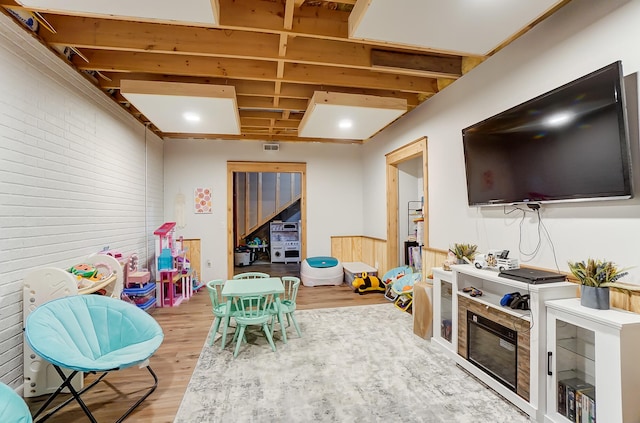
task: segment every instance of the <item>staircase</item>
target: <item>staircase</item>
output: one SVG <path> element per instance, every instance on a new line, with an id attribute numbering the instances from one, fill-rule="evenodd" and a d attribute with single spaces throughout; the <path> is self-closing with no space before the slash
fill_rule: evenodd
<path id="1" fill-rule="evenodd" d="M 255 238 L 265 239 L 269 240 L 270 234 L 270 227 L 269 223 L 272 221 L 294 221 L 288 218 L 297 214 L 299 216 L 293 220 L 297 221 L 301 219 L 299 218 L 300 206 L 300 198 L 299 198 L 272 218 L 259 223 L 258 227 L 238 240 L 237 245 L 244 243 L 244 240 L 251 240 Z"/>
<path id="2" fill-rule="evenodd" d="M 300 173 L 250 172 L 236 172 L 234 176 L 234 237 L 236 246 L 244 243 L 245 238 L 257 236 L 264 239 L 268 234 L 268 227 L 265 235 L 256 235 L 263 233 L 265 225 L 277 218 L 283 220 L 300 210 L 301 192 Z"/>

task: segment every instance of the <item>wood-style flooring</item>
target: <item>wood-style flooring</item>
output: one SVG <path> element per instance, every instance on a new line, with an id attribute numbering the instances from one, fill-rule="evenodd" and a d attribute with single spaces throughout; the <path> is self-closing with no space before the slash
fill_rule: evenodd
<path id="1" fill-rule="evenodd" d="M 158 376 L 159 384 L 157 390 L 125 421 L 162 423 L 173 421 L 212 323 L 211 305 L 207 292 L 203 289 L 190 299 L 177 307 L 155 308 L 152 313 L 163 329 L 165 336 L 164 342 L 151 359 L 151 366 Z M 150 384 L 151 378 L 146 370 L 135 367 L 112 373 L 82 397 L 99 422 L 113 422 L 132 404 L 138 399 Z M 301 285 L 297 299 L 298 309 L 325 308 L 383 303 L 388 302 L 381 293 L 372 293 L 361 295 L 354 293 L 351 288 L 344 284 L 340 286 L 326 286 L 306 287 Z M 247 271 L 263 271 L 274 276 L 299 276 L 299 263 L 279 264 L 263 264 L 255 263 L 250 266 L 235 269 L 235 274 Z M 54 423 L 87 422 L 87 418 L 78 405 L 74 403 L 66 407 L 47 421 Z M 26 399 L 33 413 L 46 400 L 47 396 Z M 231 347 L 227 347 L 221 354 L 232 354 Z M 87 375 L 85 381 L 90 382 L 95 376 Z"/>

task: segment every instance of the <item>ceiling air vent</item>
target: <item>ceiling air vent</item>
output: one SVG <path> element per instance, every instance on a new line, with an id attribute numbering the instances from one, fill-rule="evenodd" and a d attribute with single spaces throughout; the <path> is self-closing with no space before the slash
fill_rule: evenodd
<path id="1" fill-rule="evenodd" d="M 263 151 L 279 151 L 279 144 L 268 143 L 263 145 Z"/>

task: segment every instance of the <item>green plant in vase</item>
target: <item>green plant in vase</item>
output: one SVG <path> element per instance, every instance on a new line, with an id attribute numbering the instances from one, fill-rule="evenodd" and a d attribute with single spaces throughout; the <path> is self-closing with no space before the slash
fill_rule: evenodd
<path id="1" fill-rule="evenodd" d="M 450 246 L 450 251 L 455 255 L 458 260 L 458 263 L 471 263 L 475 256 L 477 249 L 477 245 L 472 244 L 460 243 L 455 243 L 452 248 Z"/>
<path id="2" fill-rule="evenodd" d="M 573 262 L 568 262 L 569 268 L 571 272 L 579 281 L 581 285 L 581 304 L 587 307 L 601 309 L 609 309 L 609 286 L 615 286 L 616 281 L 629 273 L 624 269 L 620 269 L 614 262 L 610 261 L 589 258 L 587 261 Z"/>

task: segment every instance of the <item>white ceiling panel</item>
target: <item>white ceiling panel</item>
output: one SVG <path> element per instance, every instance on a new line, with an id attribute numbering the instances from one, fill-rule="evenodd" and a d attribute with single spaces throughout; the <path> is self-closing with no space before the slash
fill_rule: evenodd
<path id="1" fill-rule="evenodd" d="M 199 23 L 211 25 L 218 25 L 218 0 L 184 0 L 178 1 L 138 0 L 120 0 L 98 1 L 76 0 L 15 0 L 25 7 L 42 11 L 70 12 L 76 14 L 93 16 L 98 15 L 147 19 L 151 20 Z"/>
<path id="2" fill-rule="evenodd" d="M 412 46 L 420 46 L 441 51 L 463 53 L 471 55 L 485 55 L 562 1 L 551 0 L 404 0 L 400 2 L 385 0 L 359 0 L 349 18 L 350 38 L 397 43 Z"/>
<path id="3" fill-rule="evenodd" d="M 374 135 L 406 112 L 407 108 L 406 102 L 398 99 L 351 94 L 322 92 L 318 91 L 314 93 L 298 131 L 304 137 L 365 140 Z"/>
<path id="4" fill-rule="evenodd" d="M 162 131 L 168 133 L 179 132 L 200 134 L 204 133 L 217 134 L 240 134 L 240 123 L 235 92 L 235 88 L 231 86 L 215 86 L 211 85 L 123 80 L 121 86 L 121 94 L 137 109 L 141 112 Z"/>

